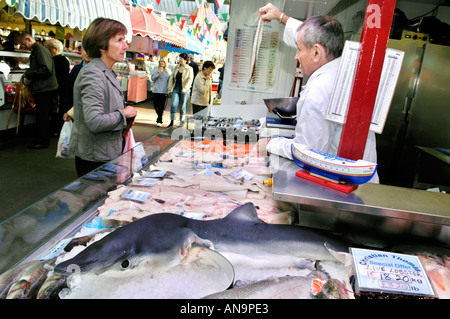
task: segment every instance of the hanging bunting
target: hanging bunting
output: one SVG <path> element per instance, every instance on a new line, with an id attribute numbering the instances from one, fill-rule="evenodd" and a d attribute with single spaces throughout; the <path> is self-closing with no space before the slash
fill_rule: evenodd
<path id="1" fill-rule="evenodd" d="M 222 16 L 225 22 L 227 22 L 228 18 L 228 13 L 222 13 Z"/>
<path id="2" fill-rule="evenodd" d="M 156 1 L 159 7 L 160 4 L 160 1 L 162 0 L 156 0 Z"/>
<path id="3" fill-rule="evenodd" d="M 225 0 L 215 0 L 215 3 L 218 10 L 222 5 L 223 5 L 224 1 Z"/>
<path id="4" fill-rule="evenodd" d="M 176 14 L 177 23 L 178 22 L 180 22 L 181 16 L 183 15 L 179 14 Z"/>
<path id="5" fill-rule="evenodd" d="M 191 16 L 190 16 L 193 23 L 195 23 L 195 21 L 197 17 L 197 15 L 192 15 L 191 13 Z"/>
<path id="6" fill-rule="evenodd" d="M 170 20 L 170 24 L 173 25 L 175 21 L 175 18 L 171 18 Z"/>
<path id="7" fill-rule="evenodd" d="M 181 19 L 180 29 L 183 30 L 185 22 L 187 21 L 183 19 L 182 21 Z"/>
<path id="8" fill-rule="evenodd" d="M 208 30 L 209 32 L 211 29 L 212 23 L 208 23 L 208 21 L 206 17 L 204 20 Z"/>
<path id="9" fill-rule="evenodd" d="M 177 0 L 177 4 L 179 8 L 182 0 Z"/>

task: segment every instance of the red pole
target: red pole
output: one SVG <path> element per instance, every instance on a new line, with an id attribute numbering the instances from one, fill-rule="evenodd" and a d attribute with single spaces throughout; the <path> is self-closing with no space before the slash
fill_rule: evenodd
<path id="1" fill-rule="evenodd" d="M 355 75 L 354 83 L 345 123 L 344 123 L 338 151 L 338 156 L 355 160 L 362 159 L 369 130 L 385 55 L 393 18 L 396 2 L 396 0 L 368 0 L 366 9 L 361 38 L 361 49 Z"/>

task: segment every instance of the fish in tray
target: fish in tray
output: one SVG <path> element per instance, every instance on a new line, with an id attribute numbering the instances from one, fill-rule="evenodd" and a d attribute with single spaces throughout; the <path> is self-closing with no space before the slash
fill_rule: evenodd
<path id="1" fill-rule="evenodd" d="M 77 265 L 81 272 L 108 273 L 112 275 L 125 276 L 136 271 L 145 268 L 149 271 L 168 269 L 179 263 L 190 248 L 197 246 L 211 248 L 222 254 L 230 253 L 250 256 L 255 254 L 259 256 L 266 255 L 272 258 L 282 258 L 289 255 L 289 262 L 296 258 L 300 259 L 327 260 L 339 261 L 335 252 L 348 252 L 348 246 L 339 239 L 322 232 L 299 226 L 266 224 L 258 218 L 255 207 L 251 202 L 235 208 L 227 217 L 218 220 L 200 221 L 169 213 L 156 214 L 145 217 L 121 227 L 106 236 L 88 247 L 73 258 L 56 265 L 55 269 L 56 273 L 65 273 L 70 265 Z"/>
<path id="2" fill-rule="evenodd" d="M 356 161 L 339 157 L 315 150 L 308 146 L 296 143 L 293 143 L 291 149 L 294 162 L 300 167 L 308 171 L 313 174 L 330 179 L 336 182 L 346 182 L 352 184 L 362 184 L 368 182 L 374 175 L 377 168 L 377 164 L 361 160 Z"/>

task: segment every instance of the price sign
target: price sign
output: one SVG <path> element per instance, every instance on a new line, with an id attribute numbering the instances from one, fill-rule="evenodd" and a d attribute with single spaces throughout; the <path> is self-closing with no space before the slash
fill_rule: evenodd
<path id="1" fill-rule="evenodd" d="M 434 296 L 434 293 L 425 271 L 417 256 L 365 249 L 351 248 L 356 274 L 356 291 L 368 291 L 403 294 L 410 294 L 430 296 Z"/>

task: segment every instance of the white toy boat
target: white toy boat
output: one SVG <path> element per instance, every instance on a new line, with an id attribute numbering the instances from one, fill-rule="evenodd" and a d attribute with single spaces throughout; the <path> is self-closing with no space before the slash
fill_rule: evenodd
<path id="1" fill-rule="evenodd" d="M 308 171 L 312 174 L 319 175 L 327 179 L 330 179 L 336 183 L 343 182 L 354 184 L 362 184 L 368 182 L 374 175 L 377 168 L 377 164 L 361 160 L 356 161 L 335 156 L 315 150 L 308 146 L 300 144 L 294 143 L 293 144 L 291 149 L 294 162 L 300 167 Z"/>

